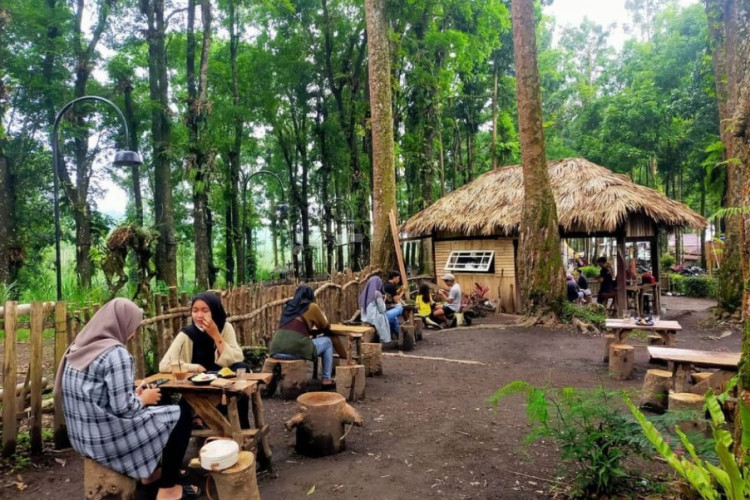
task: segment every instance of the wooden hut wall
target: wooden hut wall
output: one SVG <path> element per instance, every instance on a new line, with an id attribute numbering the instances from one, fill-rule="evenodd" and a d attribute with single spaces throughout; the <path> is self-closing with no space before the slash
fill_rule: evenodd
<path id="1" fill-rule="evenodd" d="M 508 238 L 500 239 L 475 239 L 435 240 L 435 274 L 438 279 L 447 272 L 454 274 L 464 294 L 471 294 L 475 282 L 490 287 L 489 298 L 499 304 L 499 311 L 514 313 L 516 301 L 510 294 L 515 294 L 515 270 L 513 240 Z M 445 270 L 445 266 L 452 251 L 487 251 L 494 250 L 494 273 L 469 273 Z"/>
<path id="2" fill-rule="evenodd" d="M 651 219 L 642 214 L 631 214 L 627 221 L 626 237 L 631 238 L 638 238 L 642 237 L 644 238 L 656 236 L 656 227 Z"/>

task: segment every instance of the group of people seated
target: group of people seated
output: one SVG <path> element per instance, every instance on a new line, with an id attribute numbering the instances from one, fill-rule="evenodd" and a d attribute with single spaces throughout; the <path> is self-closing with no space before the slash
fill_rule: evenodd
<path id="1" fill-rule="evenodd" d="M 77 452 L 117 472 L 156 486 L 158 500 L 173 500 L 200 496 L 201 489 L 184 481 L 180 467 L 194 426 L 199 425 L 189 404 L 182 400 L 177 404 L 161 404 L 161 393 L 158 387 L 135 385 L 134 359 L 125 347 L 143 320 L 143 310 L 127 299 L 117 298 L 105 304 L 84 327 L 65 353 L 56 374 L 55 398 L 61 398 L 71 444 Z M 159 371 L 167 373 L 176 365 L 181 372 L 199 373 L 228 367 L 234 371 L 240 368 L 248 369 L 234 330 L 219 297 L 210 291 L 194 295 L 191 301 L 191 322 L 177 334 L 159 364 Z M 315 299 L 313 288 L 303 285 L 296 290 L 294 297 L 285 304 L 275 333 L 269 347 L 270 356 L 277 359 L 303 359 L 315 362 L 321 357 L 321 385 L 324 390 L 336 387 L 332 375 L 334 350 L 342 359 L 347 357 L 346 349 L 338 337 L 330 334 L 330 323 Z M 359 298 L 362 321 L 374 326 L 382 343 L 391 345 L 400 333 L 398 318 L 403 313 L 401 275 L 391 271 L 385 285 L 379 276 L 370 277 Z M 428 286 L 424 284 L 417 299 L 421 312 L 437 324 L 460 309 L 461 291 L 452 274 L 442 277 L 450 290 L 440 292 L 447 302 L 441 307 L 432 300 Z M 238 400 L 241 427 L 249 427 L 248 400 Z M 227 412 L 221 404 L 219 410 Z"/>

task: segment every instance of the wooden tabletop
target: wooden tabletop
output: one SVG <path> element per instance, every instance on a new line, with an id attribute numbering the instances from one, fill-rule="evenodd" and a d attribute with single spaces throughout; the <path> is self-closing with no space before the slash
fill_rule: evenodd
<path id="1" fill-rule="evenodd" d="M 655 324 L 651 326 L 647 325 L 638 325 L 635 321 L 628 319 L 623 320 L 621 319 L 606 319 L 605 324 L 606 328 L 611 329 L 625 329 L 632 330 L 630 329 L 649 330 L 664 330 L 679 331 L 682 329 L 680 324 L 676 321 L 663 320 L 655 321 Z"/>
<path id="2" fill-rule="evenodd" d="M 222 387 L 213 386 L 209 384 L 205 385 L 197 385 L 188 380 L 175 380 L 173 374 L 169 373 L 158 373 L 145 378 L 141 383 L 150 383 L 161 378 L 166 378 L 170 381 L 160 386 L 163 392 L 183 392 L 188 391 L 192 392 L 215 393 L 242 393 L 249 395 L 255 392 L 259 383 L 268 383 L 264 381 L 268 379 L 270 374 L 247 374 L 241 378 L 217 379 L 228 382 L 226 386 Z"/>
<path id="3" fill-rule="evenodd" d="M 726 352 L 708 351 L 651 346 L 647 347 L 649 353 L 652 358 L 681 363 L 690 363 L 698 366 L 724 368 L 736 369 L 740 359 L 741 353 L 737 352 Z"/>
<path id="4" fill-rule="evenodd" d="M 357 336 L 357 335 L 361 336 L 362 334 L 369 333 L 374 331 L 374 327 L 367 325 L 349 325 L 335 323 L 330 325 L 330 332 L 336 335 Z"/>

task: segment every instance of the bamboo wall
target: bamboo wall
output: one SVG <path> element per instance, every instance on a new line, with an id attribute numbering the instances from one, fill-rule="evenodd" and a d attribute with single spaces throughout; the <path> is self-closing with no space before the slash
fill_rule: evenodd
<path id="1" fill-rule="evenodd" d="M 59 432 L 65 433 L 61 404 L 50 399 L 43 401 L 43 395 L 52 391 L 53 380 L 43 378 L 45 365 L 52 378 L 65 351 L 86 322 L 90 320 L 100 306 L 94 305 L 70 312 L 65 302 L 39 302 L 21 305 L 9 300 L 0 310 L 0 330 L 4 330 L 2 374 L 2 456 L 9 457 L 15 453 L 19 427 L 23 421 L 27 421 L 32 454 L 42 452 L 43 413 L 54 413 L 53 425 L 57 443 Z M 242 346 L 266 347 L 276 329 L 284 303 L 293 297 L 297 285 L 283 285 L 274 287 L 246 286 L 226 291 L 216 291 L 220 296 Z M 155 295 L 143 321 L 127 346 L 135 361 L 137 379 L 146 376 L 146 353 L 151 353 L 156 364 L 161 359 L 178 331 L 190 321 L 189 296 L 172 288 L 168 295 Z M 339 274 L 330 282 L 305 283 L 315 290 L 317 302 L 326 313 L 331 322 L 339 322 L 351 319 L 358 310 L 358 296 L 370 275 L 380 271 L 368 269 L 359 273 Z M 29 364 L 22 366 L 18 363 L 19 330 L 29 330 Z M 48 359 L 44 353 L 44 331 L 54 331 L 54 353 Z"/>
<path id="2" fill-rule="evenodd" d="M 472 251 L 495 250 L 494 273 L 470 273 L 450 271 L 454 275 L 464 294 L 471 294 L 475 282 L 490 287 L 489 298 L 499 305 L 498 310 L 509 313 L 515 313 L 517 304 L 515 267 L 513 239 L 458 239 L 456 240 L 435 240 L 435 274 L 438 279 L 447 272 L 444 267 L 452 251 Z"/>

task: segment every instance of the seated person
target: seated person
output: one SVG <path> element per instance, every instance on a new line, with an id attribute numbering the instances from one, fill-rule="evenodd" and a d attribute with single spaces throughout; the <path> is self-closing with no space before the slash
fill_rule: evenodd
<path id="1" fill-rule="evenodd" d="M 404 310 L 401 301 L 403 294 L 402 288 L 398 286 L 401 282 L 401 276 L 399 272 L 395 271 L 390 271 L 388 275 L 388 279 L 383 285 L 384 298 L 386 306 L 386 314 L 394 338 L 398 338 L 400 329 L 398 318 L 403 314 Z"/>
<path id="2" fill-rule="evenodd" d="M 439 293 L 446 301 L 443 306 L 445 318 L 451 321 L 452 327 L 456 322 L 455 313 L 461 311 L 462 293 L 460 286 L 456 281 L 454 275 L 450 274 L 446 274 L 442 278 L 445 283 L 449 287 L 448 291 L 440 289 Z"/>
<path id="3" fill-rule="evenodd" d="M 567 292 L 567 297 L 569 301 L 577 304 L 581 303 L 584 295 L 582 291 L 580 291 L 579 287 L 572 274 L 567 272 L 566 278 Z"/>
<path id="4" fill-rule="evenodd" d="M 114 299 L 103 306 L 85 326 L 65 353 L 57 372 L 54 386 L 55 398 L 63 402 L 63 411 L 71 444 L 76 451 L 106 467 L 147 484 L 156 483 L 158 487 L 157 500 L 168 500 L 200 496 L 201 490 L 195 486 L 179 484 L 180 466 L 188 446 L 191 430 L 191 414 L 176 405 L 157 405 L 161 398 L 160 388 L 135 387 L 133 358 L 124 346 L 135 333 L 142 320 L 142 310 L 128 299 Z"/>
<path id="5" fill-rule="evenodd" d="M 585 276 L 583 272 L 579 269 L 577 283 L 580 291 L 583 292 L 583 298 L 585 303 L 590 303 L 592 299 L 592 293 L 589 287 L 588 281 Z"/>
<path id="6" fill-rule="evenodd" d="M 440 328 L 440 324 L 444 319 L 444 313 L 441 307 L 436 305 L 431 296 L 430 292 L 430 288 L 428 284 L 424 283 L 419 287 L 419 293 L 416 298 L 415 302 L 418 309 L 416 313 L 423 317 L 426 324 L 435 327 Z"/>
<path id="7" fill-rule="evenodd" d="M 641 283 L 644 284 L 654 284 L 658 283 L 655 277 L 648 271 L 641 274 Z"/>
<path id="8" fill-rule="evenodd" d="M 392 347 L 397 344 L 397 340 L 392 340 L 388 317 L 386 315 L 386 307 L 383 296 L 383 290 L 382 280 L 377 276 L 372 276 L 368 281 L 365 287 L 360 294 L 359 299 L 359 304 L 361 316 L 361 321 L 370 324 L 374 326 L 379 337 L 380 342 L 387 347 Z"/>
<path id="9" fill-rule="evenodd" d="M 249 366 L 244 363 L 244 355 L 237 341 L 235 332 L 231 324 L 226 320 L 227 314 L 218 296 L 211 292 L 203 292 L 193 297 L 191 304 L 192 323 L 182 329 L 174 339 L 167 352 L 159 364 L 159 370 L 164 373 L 169 372 L 172 365 L 179 364 L 181 371 L 194 372 L 217 371 L 225 367 L 232 369 L 245 368 L 249 371 Z M 250 428 L 248 412 L 249 404 L 247 399 L 243 398 L 238 401 L 241 427 Z"/>
<path id="10" fill-rule="evenodd" d="M 314 291 L 308 286 L 303 285 L 297 289 L 293 298 L 286 303 L 282 312 L 279 323 L 279 328 L 274 334 L 269 349 L 272 358 L 284 360 L 303 359 L 317 362 L 317 357 L 321 357 L 322 365 L 322 385 L 324 389 L 330 389 L 336 386 L 332 378 L 333 366 L 333 349 L 344 360 L 347 356 L 346 350 L 338 337 L 329 334 L 330 324 L 322 310 L 315 302 Z M 318 333 L 324 335 L 315 337 Z"/>

